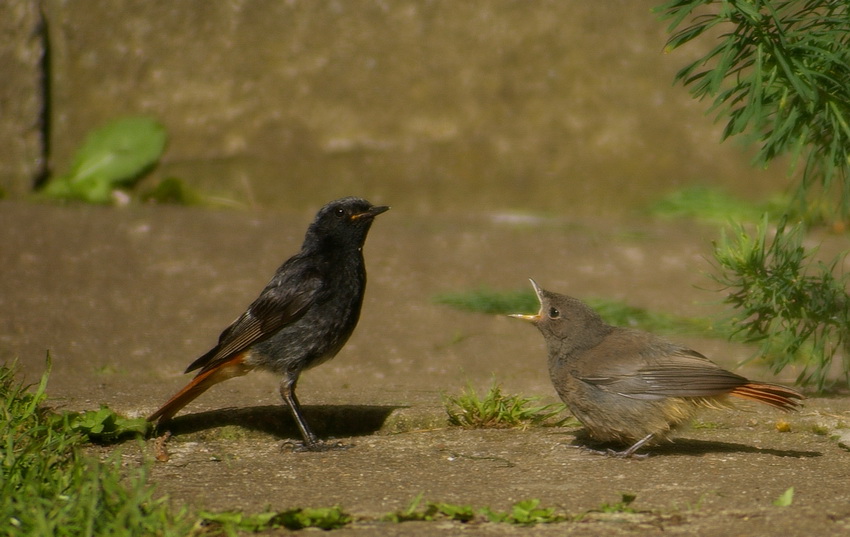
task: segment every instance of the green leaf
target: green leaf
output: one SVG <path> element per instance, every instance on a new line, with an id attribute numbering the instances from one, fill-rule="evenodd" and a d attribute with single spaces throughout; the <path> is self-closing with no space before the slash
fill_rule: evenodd
<path id="1" fill-rule="evenodd" d="M 100 409 L 96 411 L 91 411 L 75 414 L 70 414 L 70 429 L 83 435 L 93 442 L 114 442 L 128 436 L 144 436 L 151 427 L 149 422 L 143 418 L 127 418 L 117 414 L 105 405 L 101 405 Z"/>
<path id="2" fill-rule="evenodd" d="M 301 508 L 285 511 L 280 513 L 274 518 L 274 522 L 278 523 L 288 529 L 293 530 L 308 528 L 319 528 L 325 530 L 337 529 L 346 525 L 351 522 L 351 517 L 337 506 L 325 508 Z"/>
<path id="3" fill-rule="evenodd" d="M 475 511 L 471 506 L 465 505 L 458 505 L 443 503 L 432 504 L 436 511 L 452 520 L 463 522 L 468 522 L 474 519 L 475 515 Z"/>
<path id="4" fill-rule="evenodd" d="M 773 505 L 780 507 L 787 507 L 792 505 L 793 501 L 794 491 L 794 487 L 790 487 L 773 502 Z"/>
<path id="5" fill-rule="evenodd" d="M 237 511 L 228 511 L 215 513 L 203 511 L 198 514 L 204 523 L 212 523 L 220 525 L 225 532 L 230 534 L 237 530 L 252 532 L 259 532 L 281 527 L 293 530 L 298 530 L 306 528 L 318 528 L 326 530 L 337 529 L 346 525 L 351 522 L 351 517 L 340 508 L 335 506 L 327 508 L 296 508 L 280 512 L 268 512 L 253 514 L 247 514 Z"/>
<path id="6" fill-rule="evenodd" d="M 76 199 L 93 203 L 108 203 L 111 199 L 112 193 L 117 187 L 129 185 L 158 162 L 164 150 L 167 137 L 164 127 L 150 117 L 128 117 L 115 120 L 90 133 L 76 154 L 69 172 L 62 176 L 51 181 L 44 189 L 44 194 L 51 197 L 66 199 Z"/>
<path id="7" fill-rule="evenodd" d="M 600 511 L 604 513 L 634 513 L 635 509 L 630 506 L 636 500 L 636 495 L 631 493 L 621 493 L 621 501 L 611 504 L 605 503 L 600 507 Z"/>

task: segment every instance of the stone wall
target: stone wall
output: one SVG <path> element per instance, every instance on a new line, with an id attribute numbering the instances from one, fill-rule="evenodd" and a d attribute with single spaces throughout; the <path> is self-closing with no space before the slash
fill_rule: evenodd
<path id="1" fill-rule="evenodd" d="M 18 197 L 29 191 L 34 183 L 44 172 L 46 146 L 43 138 L 45 99 L 43 72 L 44 47 L 43 30 L 37 1 L 12 0 L 0 3 L 0 93 L 0 198 L 4 195 Z"/>
<path id="2" fill-rule="evenodd" d="M 529 206 L 551 209 L 583 197 L 594 201 L 612 192 L 638 198 L 688 182 L 719 182 L 738 189 L 754 180 L 745 158 L 734 145 L 719 145 L 719 130 L 682 88 L 672 86 L 672 74 L 687 61 L 683 52 L 664 56 L 665 28 L 649 11 L 658 0 L 567 1 L 339 0 L 180 0 L 21 0 L 0 4 L 3 78 L 0 136 L 0 186 L 17 195 L 26 190 L 41 170 L 40 114 L 44 104 L 40 71 L 39 4 L 45 16 L 49 49 L 49 163 L 54 174 L 66 171 L 75 149 L 89 130 L 122 115 L 150 114 L 165 124 L 171 140 L 156 177 L 174 175 L 210 194 L 246 203 L 277 206 L 354 191 L 377 197 L 408 195 L 427 209 L 470 198 L 497 206 Z"/>

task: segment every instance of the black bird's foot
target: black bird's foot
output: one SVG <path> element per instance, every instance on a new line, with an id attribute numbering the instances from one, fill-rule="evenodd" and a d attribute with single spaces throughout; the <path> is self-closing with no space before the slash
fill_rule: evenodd
<path id="1" fill-rule="evenodd" d="M 281 443 L 280 448 L 282 452 L 292 452 L 296 453 L 307 452 L 315 452 L 338 451 L 346 450 L 354 447 L 354 444 L 346 444 L 340 441 L 330 441 L 316 440 L 312 442 L 286 441 Z"/>

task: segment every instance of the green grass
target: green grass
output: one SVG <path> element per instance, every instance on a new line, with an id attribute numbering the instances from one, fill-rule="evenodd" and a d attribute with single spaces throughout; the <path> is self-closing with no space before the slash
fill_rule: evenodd
<path id="1" fill-rule="evenodd" d="M 539 499 L 529 499 L 517 502 L 511 507 L 510 511 L 504 512 L 495 511 L 491 509 L 487 508 L 482 509 L 482 514 L 491 522 L 505 523 L 528 526 L 543 523 L 547 524 L 561 522 L 568 520 L 567 516 L 556 512 L 555 508 L 541 507 Z"/>
<path id="2" fill-rule="evenodd" d="M 631 493 L 622 493 L 620 501 L 612 503 L 603 503 L 598 510 L 603 513 L 636 513 L 635 509 L 630 505 L 636 500 L 636 495 Z"/>
<path id="3" fill-rule="evenodd" d="M 725 223 L 731 220 L 740 221 L 757 221 L 763 212 L 769 208 L 768 204 L 753 204 L 727 194 L 720 189 L 704 186 L 688 186 L 667 195 L 649 206 L 648 211 L 654 216 L 666 218 L 688 218 L 706 222 Z"/>
<path id="4" fill-rule="evenodd" d="M 75 415 L 54 413 L 45 406 L 45 391 L 48 375 L 44 375 L 37 387 L 21 385 L 15 381 L 13 369 L 0 365 L 0 398 L 3 402 L 0 412 L 0 459 L 0 534 L 12 537 L 38 535 L 65 536 L 107 535 L 116 536 L 153 535 L 186 535 L 191 526 L 182 512 L 174 514 L 168 510 L 164 499 L 154 497 L 152 488 L 148 486 L 146 466 L 132 471 L 122 468 L 120 457 L 117 453 L 105 460 L 99 460 L 84 454 L 81 449 L 87 440 L 87 433 L 74 425 Z"/>
<path id="5" fill-rule="evenodd" d="M 291 530 L 298 530 L 308 528 L 317 528 L 325 530 L 339 529 L 349 524 L 353 519 L 338 506 L 326 508 L 297 508 L 279 512 L 268 512 L 256 514 L 246 514 L 239 512 L 221 512 L 217 513 L 205 512 L 200 513 L 200 523 L 207 531 L 211 531 L 215 534 L 225 533 L 229 536 L 234 536 L 241 532 L 257 532 L 283 528 Z"/>
<path id="6" fill-rule="evenodd" d="M 435 303 L 449 306 L 458 309 L 478 313 L 505 315 L 517 313 L 536 311 L 539 307 L 539 303 L 534 293 L 528 290 L 508 291 L 498 291 L 482 287 L 471 291 L 443 293 L 432 297 Z"/>
<path id="7" fill-rule="evenodd" d="M 683 318 L 661 312 L 655 312 L 642 308 L 631 306 L 620 301 L 596 298 L 592 298 L 585 301 L 610 324 L 663 333 L 685 333 L 726 337 L 726 332 L 717 328 L 710 319 L 692 318 Z M 479 313 L 503 315 L 535 312 L 539 310 L 539 302 L 534 292 L 530 290 L 506 291 L 498 291 L 482 287 L 471 291 L 438 294 L 433 298 L 434 302 L 462 310 Z"/>
<path id="8" fill-rule="evenodd" d="M 823 200 L 811 200 L 803 205 L 792 203 L 786 195 L 776 195 L 765 201 L 751 202 L 735 197 L 716 187 L 696 185 L 685 187 L 670 193 L 648 206 L 646 211 L 652 216 L 670 219 L 681 218 L 694 220 L 706 223 L 726 225 L 730 222 L 758 222 L 765 213 L 772 220 L 777 220 L 784 216 L 814 226 L 828 225 L 835 222 L 836 216 L 833 206 Z"/>
<path id="9" fill-rule="evenodd" d="M 546 524 L 562 522 L 569 519 L 566 515 L 559 513 L 553 508 L 541 507 L 539 499 L 528 499 L 517 502 L 507 511 L 500 511 L 485 507 L 476 510 L 473 506 L 444 503 L 422 502 L 423 495 L 419 494 L 412 501 L 406 509 L 385 515 L 380 519 L 386 522 L 399 523 L 411 521 L 424 521 L 449 520 L 464 523 L 479 520 L 495 523 L 500 523 L 529 526 L 537 524 Z"/>
<path id="10" fill-rule="evenodd" d="M 403 510 L 375 517 L 351 515 L 339 507 L 299 508 L 250 514 L 233 511 L 213 512 L 201 511 L 194 515 L 169 509 L 165 498 L 157 497 L 148 482 L 148 464 L 135 469 L 122 466 L 119 451 L 104 460 L 85 455 L 83 448 L 92 440 L 108 442 L 147 432 L 137 421 L 120 417 L 106 407 L 86 413 L 55 413 L 45 405 L 48 374 L 44 375 L 37 386 L 25 386 L 16 382 L 12 368 L 0 365 L 0 397 L 3 403 L 0 413 L 0 535 L 13 537 L 34 536 L 162 536 L 243 535 L 247 533 L 264 533 L 311 528 L 330 530 L 346 527 L 356 521 L 363 523 L 402 523 L 408 521 L 447 521 L 459 523 L 490 523 L 529 526 L 581 520 L 582 515 L 572 516 L 541 505 L 539 498 L 518 501 L 505 511 L 485 507 L 439 502 L 423 502 L 421 493 Z M 561 410 L 556 405 L 530 406 L 531 399 L 502 395 L 496 384 L 487 394 L 492 401 L 509 402 L 508 407 L 521 410 L 507 413 L 521 417 L 517 423 L 546 423 Z M 632 512 L 629 505 L 635 498 L 624 494 L 622 501 L 602 508 L 609 512 Z"/>
<path id="11" fill-rule="evenodd" d="M 536 398 L 532 398 L 503 394 L 500 386 L 494 382 L 485 395 L 481 398 L 472 386 L 468 385 L 460 395 L 444 397 L 444 403 L 450 424 L 467 428 L 526 428 L 534 426 L 560 426 L 566 424 L 571 418 L 556 419 L 566 409 L 564 404 L 553 404 L 539 405 Z"/>

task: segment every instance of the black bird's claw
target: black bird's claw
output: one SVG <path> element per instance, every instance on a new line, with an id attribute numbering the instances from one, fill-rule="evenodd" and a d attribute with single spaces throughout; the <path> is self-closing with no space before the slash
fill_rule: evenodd
<path id="1" fill-rule="evenodd" d="M 308 443 L 288 440 L 281 443 L 280 448 L 281 451 L 300 453 L 303 452 L 316 452 L 337 451 L 346 450 L 352 448 L 355 444 L 346 444 L 340 441 L 328 441 L 318 440 Z"/>

